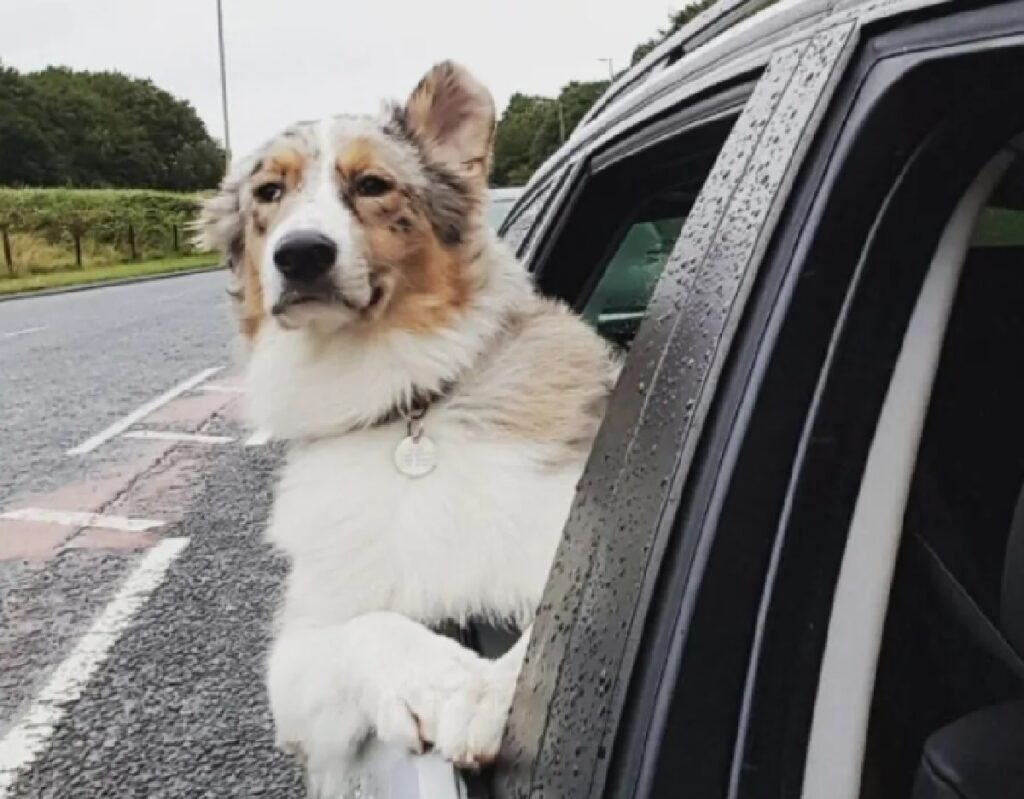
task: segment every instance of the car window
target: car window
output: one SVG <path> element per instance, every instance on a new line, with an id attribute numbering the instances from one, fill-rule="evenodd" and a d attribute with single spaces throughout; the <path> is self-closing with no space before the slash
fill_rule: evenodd
<path id="1" fill-rule="evenodd" d="M 531 261 L 526 251 L 532 246 L 539 224 L 545 220 L 544 213 L 563 187 L 568 176 L 568 172 L 564 170 L 553 175 L 540 185 L 527 192 L 525 188 L 521 190 L 520 195 L 508 210 L 498 229 L 500 235 L 513 252 L 529 266 Z M 526 193 L 526 199 L 520 203 L 519 198 Z"/>
<path id="2" fill-rule="evenodd" d="M 1024 159 L 1019 159 L 1010 167 L 1005 178 L 988 205 L 982 212 L 977 225 L 972 243 L 974 248 L 1006 247 L 1017 248 L 1024 247 Z"/>
<path id="3" fill-rule="evenodd" d="M 1023 579 L 1013 553 L 1024 550 L 1024 506 L 1020 506 L 1024 477 L 1024 372 L 1008 365 L 1019 362 L 1024 333 L 1024 241 L 1021 208 L 1007 207 L 1006 196 L 1024 193 L 1024 172 L 1011 169 L 978 219 L 945 330 L 905 512 L 900 547 L 891 592 L 868 737 L 869 754 L 865 776 L 881 799 L 909 795 L 925 751 L 946 758 L 958 756 L 937 733 L 944 727 L 984 708 L 1017 699 L 1024 689 L 1024 611 L 1012 587 Z"/>
<path id="4" fill-rule="evenodd" d="M 583 317 L 607 338 L 624 345 L 631 341 L 644 315 L 652 293 L 678 237 L 684 220 L 683 216 L 677 215 L 664 218 L 640 221 L 630 226 L 583 310 Z"/>
<path id="5" fill-rule="evenodd" d="M 626 350 L 637 333 L 659 279 L 678 240 L 687 217 L 735 121 L 745 93 L 738 93 L 730 113 L 721 111 L 702 125 L 680 125 L 680 135 L 646 140 L 642 134 L 598 158 L 595 166 L 576 189 L 560 223 L 552 226 L 555 236 L 540 248 L 535 269 L 541 289 L 568 302 L 609 341 Z"/>
<path id="6" fill-rule="evenodd" d="M 957 36 L 980 36 L 945 20 L 882 34 L 853 67 L 857 92 L 839 93 L 835 118 L 853 122 L 815 154 L 814 178 L 801 189 L 798 223 L 776 246 L 773 262 L 791 270 L 793 291 L 754 419 L 762 414 L 761 438 L 750 445 L 745 489 L 732 509 L 747 553 L 763 538 L 771 546 L 768 590 L 762 592 L 752 680 L 745 701 L 744 741 L 732 766 L 738 796 L 795 795 L 803 784 L 804 795 L 884 799 L 909 796 L 926 736 L 908 732 L 948 712 L 975 687 L 994 685 L 983 677 L 973 686 L 953 679 L 961 649 L 921 665 L 922 646 L 949 643 L 958 620 L 955 608 L 940 609 L 959 589 L 925 595 L 919 582 L 900 591 L 903 610 L 914 608 L 916 622 L 892 625 L 877 662 L 896 548 L 879 525 L 858 525 L 876 551 L 889 546 L 870 583 L 856 572 L 839 593 L 840 570 L 873 561 L 851 545 L 851 528 L 869 457 L 883 410 L 923 282 L 939 248 L 974 241 L 966 257 L 963 288 L 982 275 L 972 269 L 985 262 L 991 278 L 1020 258 L 1005 231 L 1024 204 L 995 196 L 968 240 L 961 225 L 949 228 L 950 216 L 996 148 L 1020 129 L 1019 89 L 991 79 L 1019 68 L 1021 50 L 963 52 Z M 997 486 L 984 461 L 999 436 L 1010 438 L 1011 426 L 988 426 L 996 417 L 992 393 L 963 374 L 950 398 L 959 399 L 959 412 L 946 416 L 951 427 L 932 439 L 946 449 L 973 437 L 977 455 L 955 459 L 964 472 L 989 474 L 983 489 L 992 493 Z M 993 379 L 1019 359 L 1019 336 L 996 305 L 981 301 L 974 309 L 975 321 L 1005 330 L 1001 350 L 977 341 L 960 352 L 979 378 Z M 937 534 L 939 505 L 958 501 L 948 482 L 931 493 L 931 516 L 918 523 Z M 945 568 L 923 548 L 914 567 L 936 575 Z M 969 512 L 962 525 L 981 546 L 981 514 Z M 1006 284 L 989 296 L 1013 301 L 1008 271 Z M 788 484 L 770 504 L 759 498 L 771 495 L 773 482 Z M 919 698 L 940 685 L 927 714 Z M 924 406 L 929 392 L 906 389 L 913 401 Z M 935 365 L 919 357 L 910 363 L 922 372 Z M 992 31 L 1004 31 L 1005 20 L 992 13 Z M 954 563 L 972 569 L 976 563 L 958 555 Z M 945 365 L 940 361 L 936 392 L 941 390 Z M 915 420 L 901 416 L 899 426 L 909 429 Z M 880 513 L 881 502 L 861 504 Z M 777 520 L 762 530 L 760 518 Z M 922 48 L 930 35 L 935 50 Z M 885 516 L 904 522 L 900 511 Z M 895 457 L 880 460 L 896 469 Z M 918 668 L 904 667 L 917 657 Z"/>

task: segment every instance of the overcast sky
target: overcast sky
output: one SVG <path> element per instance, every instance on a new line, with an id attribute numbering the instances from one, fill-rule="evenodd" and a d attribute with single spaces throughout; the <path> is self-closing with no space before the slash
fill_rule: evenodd
<path id="1" fill-rule="evenodd" d="M 625 66 L 635 44 L 652 36 L 666 21 L 670 9 L 685 5 L 684 0 L 298 0 L 224 0 L 232 150 L 239 156 L 290 122 L 342 112 L 376 110 L 381 98 L 403 98 L 433 62 L 446 58 L 462 61 L 491 87 L 500 110 L 514 91 L 552 95 L 566 81 L 606 78 L 608 69 L 599 59 L 612 57 L 617 70 Z M 193 104 L 213 135 L 222 139 L 214 0 L 2 0 L 0 60 L 23 71 L 61 64 L 78 69 L 115 70 L 146 78 Z"/>

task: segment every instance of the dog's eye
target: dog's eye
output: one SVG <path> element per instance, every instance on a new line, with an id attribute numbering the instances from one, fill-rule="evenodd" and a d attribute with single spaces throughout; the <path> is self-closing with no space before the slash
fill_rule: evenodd
<path id="1" fill-rule="evenodd" d="M 366 175 L 357 180 L 355 186 L 356 193 L 361 196 L 368 197 L 380 196 L 391 190 L 393 184 L 387 180 L 376 176 Z"/>
<path id="2" fill-rule="evenodd" d="M 254 195 L 258 201 L 265 203 L 270 203 L 278 201 L 282 196 L 284 189 L 283 184 L 276 182 L 268 182 L 257 187 L 254 191 Z"/>

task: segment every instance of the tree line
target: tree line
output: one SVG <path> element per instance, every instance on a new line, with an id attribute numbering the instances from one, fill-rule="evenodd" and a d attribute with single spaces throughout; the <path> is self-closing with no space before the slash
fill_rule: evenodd
<path id="1" fill-rule="evenodd" d="M 224 170 L 224 152 L 208 133 L 192 106 L 147 81 L 112 72 L 91 72 L 52 67 L 37 72 L 21 73 L 0 63 L 0 185 L 42 187 L 140 187 L 178 191 L 191 191 L 215 186 Z"/>
<path id="2" fill-rule="evenodd" d="M 493 186 L 516 186 L 525 184 L 534 171 L 559 147 L 609 85 L 607 81 L 580 82 L 572 81 L 562 88 L 555 98 L 514 93 L 497 126 L 491 180 Z M 667 37 L 678 30 L 687 22 L 713 4 L 716 0 L 699 0 L 671 13 L 667 25 L 652 38 L 637 45 L 632 53 L 631 66 L 637 63 Z"/>

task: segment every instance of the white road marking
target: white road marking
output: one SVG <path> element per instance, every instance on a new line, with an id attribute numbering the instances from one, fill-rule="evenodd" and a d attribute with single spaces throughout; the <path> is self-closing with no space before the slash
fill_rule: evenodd
<path id="1" fill-rule="evenodd" d="M 100 432 L 78 445 L 68 450 L 66 454 L 70 456 L 85 454 L 90 452 L 109 440 L 121 434 L 148 415 L 185 392 L 194 388 L 222 369 L 224 367 L 210 367 L 183 381 L 157 397 L 141 406 Z"/>
<path id="2" fill-rule="evenodd" d="M 233 442 L 233 438 L 229 436 L 182 433 L 172 431 L 150 430 L 139 430 L 124 433 L 122 437 L 149 440 L 159 440 L 174 441 L 190 443 L 219 444 Z"/>
<path id="3" fill-rule="evenodd" d="M 271 437 L 270 432 L 263 430 L 256 430 L 243 444 L 248 447 L 267 445 Z"/>
<path id="4" fill-rule="evenodd" d="M 29 507 L 0 513 L 0 518 L 33 522 L 52 523 L 76 527 L 96 527 L 133 532 L 140 532 L 163 526 L 165 522 L 157 520 L 125 517 L 92 512 L 44 509 Z"/>
<path id="5" fill-rule="evenodd" d="M 37 326 L 4 333 L 0 333 L 0 339 L 7 339 L 42 331 L 48 329 L 48 326 Z"/>
<path id="6" fill-rule="evenodd" d="M 114 644 L 152 593 L 161 585 L 171 564 L 187 546 L 189 538 L 179 537 L 163 539 L 145 555 L 116 594 L 77 643 L 67 658 L 58 666 L 29 709 L 16 725 L 0 741 L 0 799 L 12 796 L 18 774 L 45 752 L 56 728 L 72 704 L 81 697 L 92 677 L 107 658 Z"/>
<path id="7" fill-rule="evenodd" d="M 222 393 L 241 394 L 245 392 L 242 387 L 238 386 L 223 384 L 212 383 L 205 385 L 199 386 L 198 389 L 207 392 Z"/>

